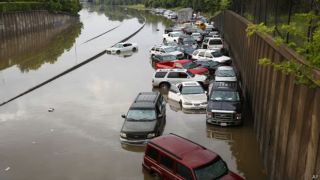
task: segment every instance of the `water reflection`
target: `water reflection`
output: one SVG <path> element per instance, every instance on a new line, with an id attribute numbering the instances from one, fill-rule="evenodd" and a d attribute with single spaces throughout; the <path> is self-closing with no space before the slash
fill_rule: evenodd
<path id="1" fill-rule="evenodd" d="M 15 65 L 19 68 L 21 72 L 27 72 L 31 70 L 36 70 L 46 63 L 52 64 L 56 62 L 59 56 L 64 53 L 65 50 L 69 50 L 73 45 L 75 43 L 75 39 L 80 35 L 81 31 L 82 24 L 79 22 L 70 26 L 63 26 L 56 28 L 51 28 L 40 31 L 34 32 L 21 36 L 15 36 L 9 39 L 5 39 L 1 42 L 0 55 L 0 70 L 2 70 Z"/>
<path id="2" fill-rule="evenodd" d="M 133 9 L 128 8 L 128 9 L 118 6 L 113 6 L 107 5 L 102 2 L 103 3 L 87 3 L 82 5 L 90 11 L 94 11 L 98 12 L 99 16 L 101 14 L 105 14 L 109 19 L 110 20 L 115 21 L 119 21 L 121 22 L 127 19 L 137 18 L 140 24 L 144 22 L 144 16 L 146 19 L 146 25 L 158 25 L 156 24 L 161 23 L 164 25 L 168 27 L 173 25 L 172 21 L 166 18 L 161 16 L 157 16 L 152 14 L 147 11 L 141 11 Z"/>

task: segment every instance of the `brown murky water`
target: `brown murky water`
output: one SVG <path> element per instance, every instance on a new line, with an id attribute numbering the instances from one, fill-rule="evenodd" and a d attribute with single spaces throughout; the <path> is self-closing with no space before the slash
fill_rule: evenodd
<path id="1" fill-rule="evenodd" d="M 126 112 L 138 92 L 145 91 L 152 91 L 151 80 L 154 71 L 149 62 L 149 50 L 153 45 L 161 42 L 163 32 L 167 21 L 161 18 L 147 14 L 147 23 L 144 29 L 129 41 L 139 43 L 139 52 L 122 56 L 105 55 L 82 67 L 0 108 L 0 180 L 88 180 L 123 179 L 152 179 L 149 175 L 143 172 L 141 166 L 143 154 L 143 147 L 122 146 L 119 141 L 119 132 L 124 120 L 119 116 Z M 69 30 L 59 33 L 53 37 L 39 36 L 35 34 L 32 38 L 39 43 L 47 42 L 35 49 L 27 41 L 22 44 L 26 50 L 4 55 L 0 59 L 0 101 L 2 102 L 86 59 L 101 51 L 130 34 L 140 27 L 142 22 L 135 17 L 140 17 L 139 12 L 129 10 L 127 11 L 101 6 L 86 5 L 80 13 L 80 20 L 82 24 L 73 26 Z M 227 163 L 230 169 L 248 179 L 259 180 L 268 179 L 263 172 L 262 162 L 254 136 L 251 123 L 248 119 L 242 127 L 230 128 L 223 128 L 206 125 L 204 114 L 190 114 L 190 112 L 182 112 L 176 104 L 169 102 L 167 106 L 167 122 L 164 133 L 173 132 L 193 140 L 220 154 Z M 117 29 L 87 43 L 82 43 L 118 25 Z M 8 45 L 0 51 L 12 51 L 16 46 L 12 41 L 11 46 Z M 47 112 L 50 107 L 54 108 L 54 112 Z"/>

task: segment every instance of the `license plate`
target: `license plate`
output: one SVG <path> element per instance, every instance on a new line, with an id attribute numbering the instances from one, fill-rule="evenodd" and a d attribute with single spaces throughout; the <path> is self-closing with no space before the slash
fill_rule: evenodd
<path id="1" fill-rule="evenodd" d="M 194 104 L 194 106 L 199 106 L 201 104 Z"/>
<path id="2" fill-rule="evenodd" d="M 227 126 L 227 123 L 220 123 L 220 126 Z"/>

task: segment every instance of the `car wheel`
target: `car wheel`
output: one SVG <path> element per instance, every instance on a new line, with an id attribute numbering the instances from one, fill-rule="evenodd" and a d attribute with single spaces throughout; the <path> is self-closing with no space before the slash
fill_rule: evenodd
<path id="1" fill-rule="evenodd" d="M 170 88 L 170 84 L 166 82 L 164 82 L 160 84 L 159 87 L 165 89 L 169 89 Z"/>
<path id="2" fill-rule="evenodd" d="M 135 47 L 134 46 L 132 50 L 133 52 L 137 51 L 137 48 Z"/>
<path id="3" fill-rule="evenodd" d="M 119 54 L 120 54 L 120 50 L 117 50 L 116 53 Z"/>

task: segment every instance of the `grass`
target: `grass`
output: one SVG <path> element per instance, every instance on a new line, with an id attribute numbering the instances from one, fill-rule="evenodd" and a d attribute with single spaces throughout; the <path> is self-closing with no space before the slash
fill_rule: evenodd
<path id="1" fill-rule="evenodd" d="M 146 10 L 146 7 L 142 4 L 136 4 L 134 5 L 123 5 L 122 7 L 130 8 L 131 9 L 142 10 Z"/>

